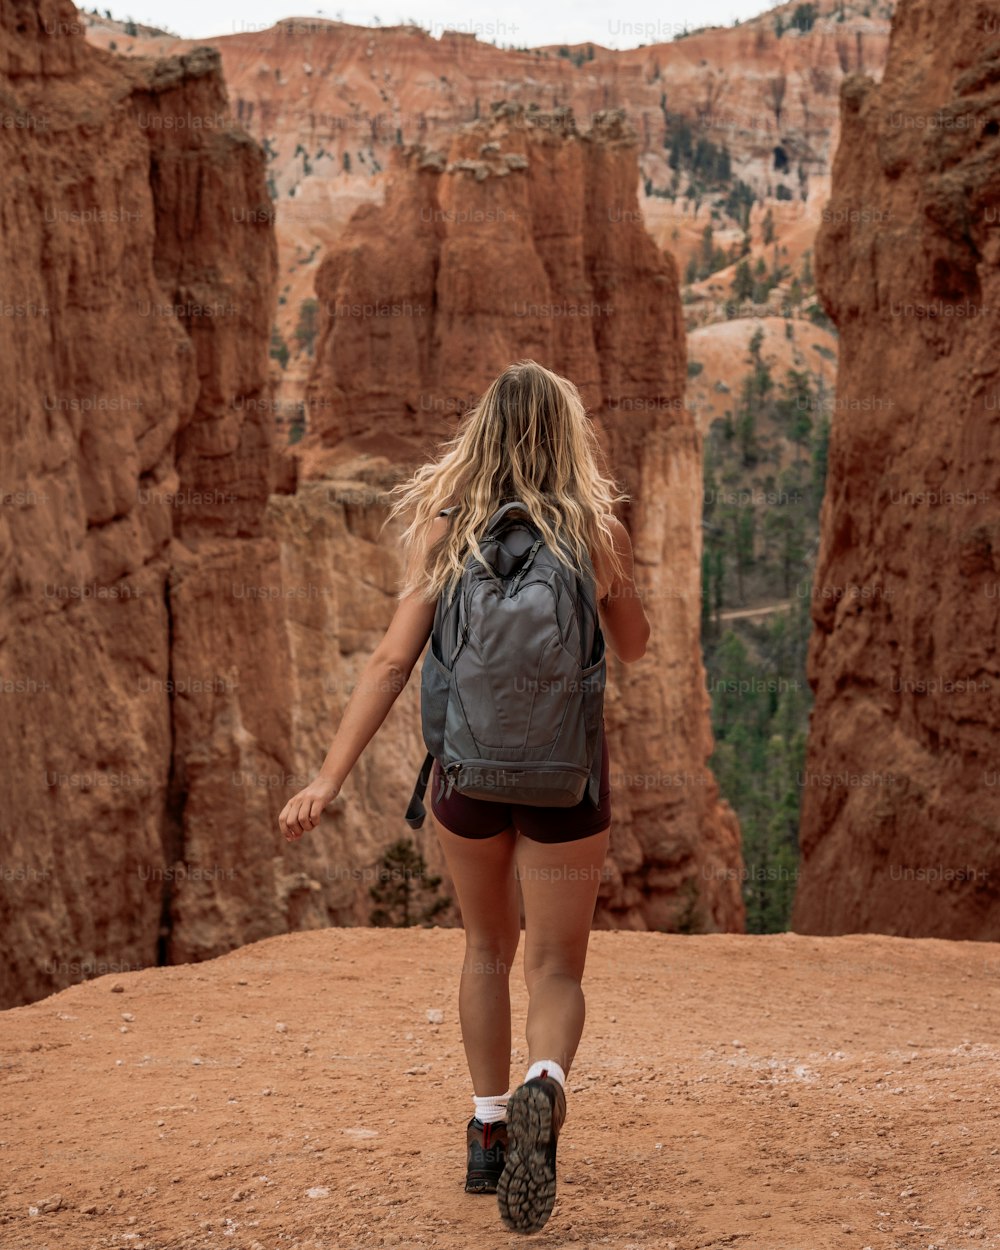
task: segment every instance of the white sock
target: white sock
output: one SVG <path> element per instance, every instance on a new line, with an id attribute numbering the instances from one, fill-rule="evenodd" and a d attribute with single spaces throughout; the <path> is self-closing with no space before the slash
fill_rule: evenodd
<path id="1" fill-rule="evenodd" d="M 506 1107 L 509 1095 L 505 1093 L 501 1095 L 480 1097 L 473 1095 L 473 1099 L 475 1106 L 475 1116 L 484 1124 L 496 1122 L 504 1119 L 506 1114 Z"/>
<path id="2" fill-rule="evenodd" d="M 537 1077 L 548 1076 L 558 1081 L 565 1090 L 566 1075 L 561 1066 L 554 1060 L 538 1060 L 530 1066 L 525 1077 L 525 1082 Z"/>

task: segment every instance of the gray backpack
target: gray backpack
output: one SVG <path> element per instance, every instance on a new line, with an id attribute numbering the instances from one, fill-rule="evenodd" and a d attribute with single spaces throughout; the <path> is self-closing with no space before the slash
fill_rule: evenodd
<path id="1" fill-rule="evenodd" d="M 478 537 L 488 570 L 470 553 L 454 593 L 439 596 L 429 645 L 421 668 L 421 731 L 428 751 L 405 816 L 412 829 L 421 828 L 425 814 L 423 799 L 435 759 L 440 761 L 447 796 L 454 790 L 470 798 L 547 807 L 575 807 L 586 793 L 595 808 L 599 803 L 606 663 L 604 638 L 597 614 L 594 570 L 588 557 L 581 573 L 559 562 L 522 504 L 515 500 L 498 507 Z"/>

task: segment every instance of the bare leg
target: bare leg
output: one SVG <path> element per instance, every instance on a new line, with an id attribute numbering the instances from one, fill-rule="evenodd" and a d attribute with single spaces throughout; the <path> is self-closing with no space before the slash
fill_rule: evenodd
<path id="1" fill-rule="evenodd" d="M 610 826 L 602 832 L 569 843 L 545 844 L 521 836 L 516 843 L 516 863 L 525 905 L 525 936 L 524 973 L 529 996 L 526 1030 L 530 1064 L 541 1059 L 555 1059 L 568 1074 L 582 1034 L 585 1018 L 585 1001 L 581 985 L 592 922 L 610 836 Z"/>
<path id="2" fill-rule="evenodd" d="M 509 975 L 520 937 L 520 913 L 514 865 L 515 830 L 512 826 L 493 837 L 482 839 L 463 838 L 448 831 L 431 816 L 456 889 L 466 937 L 466 949 L 460 985 L 459 1009 L 463 1040 L 475 1094 L 481 1097 L 505 1093 L 510 1085 L 511 1021 Z"/>

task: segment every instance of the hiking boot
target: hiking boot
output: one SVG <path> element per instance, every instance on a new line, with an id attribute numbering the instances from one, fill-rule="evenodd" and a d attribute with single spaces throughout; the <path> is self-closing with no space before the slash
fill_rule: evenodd
<path id="1" fill-rule="evenodd" d="M 504 1169 L 507 1149 L 507 1124 L 504 1120 L 483 1124 L 476 1116 L 468 1122 L 467 1131 L 468 1161 L 465 1193 L 496 1193 L 498 1181 Z"/>
<path id="2" fill-rule="evenodd" d="M 556 1189 L 556 1149 L 558 1136 L 566 1115 L 566 1102 L 563 1087 L 552 1077 L 544 1076 L 527 1081 L 515 1090 L 507 1103 L 508 1148 L 506 1165 L 497 1186 L 498 1204 L 502 1222 L 511 1230 L 528 1233 L 538 1230 L 546 1223 L 554 1206 Z"/>

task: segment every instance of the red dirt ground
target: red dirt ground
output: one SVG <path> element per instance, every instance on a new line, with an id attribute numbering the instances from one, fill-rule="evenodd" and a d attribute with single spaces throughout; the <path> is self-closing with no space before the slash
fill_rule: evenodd
<path id="1" fill-rule="evenodd" d="M 203 964 L 107 975 L 0 1016 L 0 1245 L 5 1250 L 203 1250 L 368 1250 L 373 1247 L 505 1250 L 527 1240 L 500 1225 L 494 1197 L 464 1195 L 464 1131 L 473 1106 L 457 1016 L 461 930 L 320 930 L 272 938 Z M 589 1021 L 568 1082 L 568 1115 L 559 1143 L 559 1189 L 553 1216 L 531 1244 L 633 1250 L 990 1250 L 1000 1245 L 999 949 L 993 944 L 879 937 L 695 936 L 596 931 L 585 977 Z M 515 1017 L 514 1084 L 523 1077 L 525 996 L 519 954 L 512 982 Z"/>

